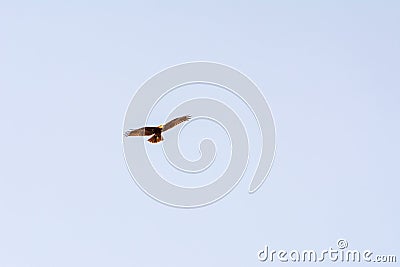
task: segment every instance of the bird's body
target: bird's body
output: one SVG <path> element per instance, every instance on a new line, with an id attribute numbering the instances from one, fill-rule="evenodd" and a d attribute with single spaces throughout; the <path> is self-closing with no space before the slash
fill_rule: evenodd
<path id="1" fill-rule="evenodd" d="M 161 134 L 162 132 L 162 125 L 161 125 L 157 127 L 145 127 L 145 133 L 146 131 L 151 134 L 148 135 L 153 135 L 152 137 L 147 140 L 152 143 L 156 143 L 164 140 Z"/>
<path id="2" fill-rule="evenodd" d="M 161 133 L 168 130 L 181 123 L 190 119 L 192 117 L 188 116 L 181 116 L 183 117 L 176 118 L 170 121 L 164 125 L 160 125 L 156 127 L 150 126 L 143 127 L 138 129 L 130 130 L 126 131 L 124 134 L 125 137 L 134 136 L 147 136 L 151 135 L 153 136 L 147 140 L 152 143 L 157 143 L 164 140 L 164 139 L 161 134 Z"/>

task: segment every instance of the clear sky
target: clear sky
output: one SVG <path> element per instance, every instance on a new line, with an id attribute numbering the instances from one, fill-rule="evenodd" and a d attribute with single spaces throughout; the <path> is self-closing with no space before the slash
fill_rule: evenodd
<path id="1" fill-rule="evenodd" d="M 0 6 L 0 160 L 0 266 L 99 266 L 254 266 L 271 265 L 257 261 L 257 252 L 266 245 L 274 249 L 310 249 L 321 250 L 336 246 L 337 239 L 345 237 L 351 249 L 369 249 L 378 254 L 396 254 L 399 262 L 399 201 L 400 33 L 400 1 L 262 1 L 199 1 L 195 3 L 148 1 L 144 4 L 131 1 L 3 1 Z M 131 178 L 124 161 L 121 139 L 125 111 L 134 93 L 146 79 L 166 67 L 194 60 L 206 60 L 230 65 L 250 77 L 261 89 L 271 108 L 276 124 L 276 156 L 270 175 L 255 195 L 246 193 L 257 164 L 251 156 L 248 170 L 240 183 L 229 195 L 213 205 L 197 209 L 177 209 L 160 204 L 142 192 Z M 246 110 L 233 97 L 207 88 L 204 92 L 222 97 L 250 119 Z M 168 107 L 177 99 L 192 96 L 189 86 L 180 96 L 167 98 L 157 110 L 169 113 Z M 212 181 L 211 175 L 192 182 L 178 176 L 175 182 L 190 185 Z M 198 121 L 204 131 L 198 134 L 203 136 L 216 125 Z M 186 156 L 196 158 L 197 146 L 186 146 Z M 223 171 L 224 156 L 214 167 L 215 172 Z M 215 130 L 212 137 L 223 138 L 223 131 Z M 257 142 L 251 139 L 253 148 L 257 153 Z M 247 121 L 250 132 L 255 122 Z M 295 266 L 310 266 L 297 262 Z M 154 114 L 154 125 L 159 122 Z"/>

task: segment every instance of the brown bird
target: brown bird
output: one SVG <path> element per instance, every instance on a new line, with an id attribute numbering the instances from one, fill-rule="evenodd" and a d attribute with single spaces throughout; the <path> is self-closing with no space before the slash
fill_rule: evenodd
<path id="1" fill-rule="evenodd" d="M 185 121 L 187 121 L 191 118 L 190 114 L 185 116 L 179 117 L 172 120 L 168 122 L 164 125 L 160 125 L 156 127 L 153 126 L 149 127 L 148 126 L 137 129 L 131 130 L 126 131 L 124 134 L 125 137 L 132 136 L 147 136 L 151 135 L 153 136 L 147 140 L 152 143 L 157 143 L 164 140 L 161 134 L 162 133 Z"/>

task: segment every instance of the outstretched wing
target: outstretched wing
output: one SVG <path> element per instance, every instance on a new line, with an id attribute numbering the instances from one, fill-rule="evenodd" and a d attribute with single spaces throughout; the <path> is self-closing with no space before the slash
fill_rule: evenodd
<path id="1" fill-rule="evenodd" d="M 142 127 L 142 128 L 131 130 L 126 131 L 124 134 L 125 137 L 132 136 L 146 136 L 154 134 L 154 129 L 157 127 Z"/>
<path id="2" fill-rule="evenodd" d="M 190 119 L 192 117 L 189 115 L 185 116 L 184 116 L 176 118 L 170 121 L 164 125 L 162 131 L 166 131 L 181 123 Z"/>

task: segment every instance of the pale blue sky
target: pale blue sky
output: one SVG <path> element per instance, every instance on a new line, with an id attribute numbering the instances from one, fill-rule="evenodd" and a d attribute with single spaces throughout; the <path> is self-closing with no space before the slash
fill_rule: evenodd
<path id="1" fill-rule="evenodd" d="M 0 137 L 0 266 L 259 266 L 271 264 L 257 262 L 257 251 L 268 245 L 276 249 L 326 249 L 334 246 L 337 238 L 346 238 L 351 249 L 369 249 L 379 254 L 399 254 L 399 186 L 400 44 L 400 1 L 257 1 L 251 4 L 247 1 L 202 1 L 195 4 L 177 2 L 89 1 L 56 2 L 52 1 L 3 1 L 0 6 L 0 119 L 2 126 Z M 132 96 L 140 85 L 153 74 L 169 66 L 193 60 L 207 60 L 230 65 L 250 77 L 263 90 L 274 115 L 277 134 L 276 158 L 269 177 L 259 191 L 249 196 L 247 191 L 254 165 L 249 164 L 249 172 L 230 194 L 217 203 L 200 209 L 186 210 L 168 207 L 155 201 L 143 193 L 131 179 L 123 158 L 121 139 L 124 114 Z"/>

